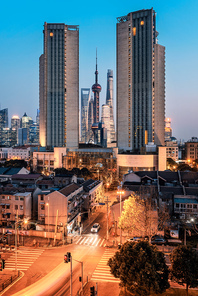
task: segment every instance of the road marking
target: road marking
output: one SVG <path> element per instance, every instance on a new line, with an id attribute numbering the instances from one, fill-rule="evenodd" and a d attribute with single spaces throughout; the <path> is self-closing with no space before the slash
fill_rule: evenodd
<path id="1" fill-rule="evenodd" d="M 101 238 L 97 236 L 96 237 L 94 236 L 83 236 L 85 235 L 81 236 L 76 240 L 75 244 L 84 245 L 100 247 L 104 246 L 105 239 Z"/>
<path id="2" fill-rule="evenodd" d="M 20 248 L 19 249 L 17 252 L 17 269 L 22 270 L 27 270 L 39 257 L 44 251 L 44 249 L 36 250 Z M 13 253 L 8 259 L 5 263 L 5 269 L 12 270 L 16 268 L 16 260 L 15 253 Z"/>
<path id="3" fill-rule="evenodd" d="M 111 282 L 116 283 L 120 283 L 120 280 L 116 278 L 112 275 L 110 271 L 110 267 L 107 265 L 109 258 L 113 257 L 116 251 L 111 251 L 106 249 L 101 259 L 92 275 L 91 280 L 96 281 Z"/>

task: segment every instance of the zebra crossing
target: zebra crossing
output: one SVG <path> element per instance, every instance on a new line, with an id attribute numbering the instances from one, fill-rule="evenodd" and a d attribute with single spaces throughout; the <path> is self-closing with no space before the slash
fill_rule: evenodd
<path id="1" fill-rule="evenodd" d="M 81 235 L 83 236 L 78 236 L 74 237 L 74 243 L 79 245 L 92 246 L 105 247 L 106 243 L 106 240 L 103 238 L 93 235 L 90 236 L 86 235 Z"/>
<path id="2" fill-rule="evenodd" d="M 36 260 L 39 256 L 43 253 L 44 249 L 38 249 L 40 250 L 24 248 L 19 248 L 17 251 L 17 258 L 15 253 L 14 253 L 6 260 L 5 265 L 5 269 L 10 270 L 12 270 L 16 268 L 16 260 L 17 262 L 17 269 L 20 270 L 24 271 L 28 269 Z"/>
<path id="3" fill-rule="evenodd" d="M 110 268 L 107 264 L 109 258 L 113 257 L 115 253 L 115 251 L 107 249 L 105 249 L 105 251 L 93 274 L 91 278 L 91 280 L 97 282 L 99 281 L 116 283 L 120 283 L 120 280 L 114 277 L 110 272 Z"/>

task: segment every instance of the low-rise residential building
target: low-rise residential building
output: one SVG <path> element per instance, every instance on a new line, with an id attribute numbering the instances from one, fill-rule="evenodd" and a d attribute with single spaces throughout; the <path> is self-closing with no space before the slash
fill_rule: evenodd
<path id="1" fill-rule="evenodd" d="M 174 200 L 174 215 L 179 218 L 182 219 L 189 219 L 198 218 L 198 196 L 187 196 L 189 195 L 183 196 L 175 195 Z"/>
<path id="2" fill-rule="evenodd" d="M 185 143 L 186 159 L 188 160 L 192 160 L 190 161 L 198 159 L 198 138 L 196 137 L 192 137 L 191 140 L 190 140 Z"/>
<path id="3" fill-rule="evenodd" d="M 30 158 L 31 151 L 30 147 L 21 146 L 21 147 L 8 148 L 8 159 L 18 159 L 29 160 Z"/>
<path id="4" fill-rule="evenodd" d="M 178 159 L 178 146 L 176 138 L 172 137 L 171 136 L 170 140 L 165 142 L 166 150 L 166 156 L 167 158 L 171 158 L 175 161 L 179 160 Z"/>
<path id="5" fill-rule="evenodd" d="M 55 225 L 62 225 L 64 228 L 64 233 L 67 227 L 67 233 L 72 232 L 74 228 L 78 223 L 78 216 L 81 211 L 81 207 L 83 203 L 83 197 L 84 193 L 83 191 L 83 187 L 74 183 L 69 185 L 58 191 L 54 191 L 47 195 L 38 195 L 38 219 L 44 222 L 47 231 L 47 226 L 49 225 L 50 230 L 55 231 Z"/>
<path id="6" fill-rule="evenodd" d="M 0 194 L 0 222 L 2 226 L 9 226 L 16 222 L 18 218 L 19 219 L 23 219 L 25 218 L 27 219 L 31 219 L 32 209 L 32 197 L 31 192 L 20 193 L 16 193 L 14 194 L 7 192 L 3 192 L 5 193 Z"/>

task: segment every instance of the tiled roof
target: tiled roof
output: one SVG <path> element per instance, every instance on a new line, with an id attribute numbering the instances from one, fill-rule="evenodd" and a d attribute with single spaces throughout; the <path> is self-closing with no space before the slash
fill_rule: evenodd
<path id="1" fill-rule="evenodd" d="M 194 195 L 198 196 L 198 187 L 185 187 L 186 195 Z"/>
<path id="2" fill-rule="evenodd" d="M 5 171 L 4 175 L 13 175 L 18 174 L 18 172 L 23 168 L 11 168 L 6 172 Z"/>
<path id="3" fill-rule="evenodd" d="M 179 181 L 179 177 L 177 172 L 164 171 L 160 171 L 159 170 L 158 175 L 167 181 L 167 182 L 171 182 L 175 180 Z"/>
<path id="4" fill-rule="evenodd" d="M 74 192 L 81 187 L 81 186 L 75 183 L 73 183 L 69 185 L 60 190 L 59 192 L 66 196 L 67 196 Z"/>
<path id="5" fill-rule="evenodd" d="M 196 182 L 198 179 L 198 172 L 180 172 L 181 176 L 182 182 L 185 181 L 186 181 L 190 184 L 195 184 L 195 180 Z"/>
<path id="6" fill-rule="evenodd" d="M 11 168 L 6 167 L 8 168 L 0 167 L 0 175 L 2 175 L 7 171 Z"/>
<path id="7" fill-rule="evenodd" d="M 18 179 L 24 180 L 31 179 L 37 179 L 42 175 L 40 174 L 16 174 L 12 176 L 13 181 L 15 178 L 15 180 Z"/>
<path id="8" fill-rule="evenodd" d="M 141 178 L 145 176 L 147 176 L 153 179 L 157 179 L 157 171 L 139 171 L 137 172 L 133 172 Z"/>
<path id="9" fill-rule="evenodd" d="M 162 193 L 167 192 L 174 194 L 181 195 L 185 194 L 183 192 L 183 191 L 182 187 L 170 186 L 160 186 L 160 190 Z"/>

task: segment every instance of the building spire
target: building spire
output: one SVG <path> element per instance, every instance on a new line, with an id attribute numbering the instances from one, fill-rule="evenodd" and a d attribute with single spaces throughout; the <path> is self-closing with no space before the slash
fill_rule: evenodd
<path id="1" fill-rule="evenodd" d="M 96 50 L 96 65 L 95 78 L 95 84 L 99 83 L 98 82 L 98 76 L 97 63 L 97 47 Z"/>

